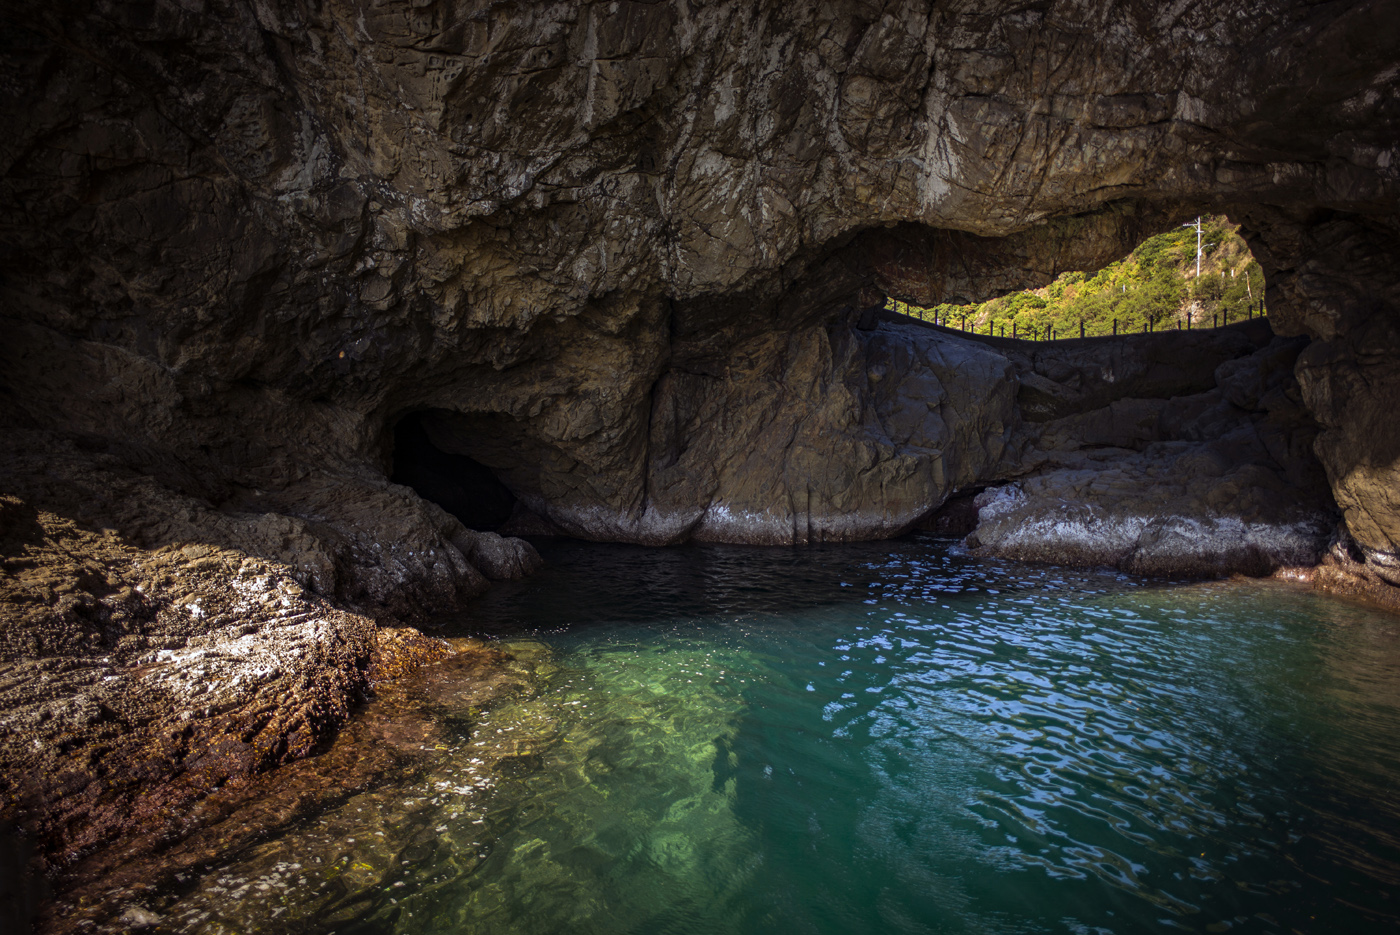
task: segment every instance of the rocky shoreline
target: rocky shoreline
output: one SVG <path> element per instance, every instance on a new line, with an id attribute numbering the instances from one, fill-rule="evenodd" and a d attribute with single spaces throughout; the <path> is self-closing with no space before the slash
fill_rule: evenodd
<path id="1" fill-rule="evenodd" d="M 37 847 L 34 866 L 56 885 L 172 844 L 197 831 L 201 801 L 324 748 L 377 683 L 399 678 L 450 654 L 441 644 L 395 625 L 417 607 L 449 610 L 496 578 L 528 573 L 540 559 L 525 541 L 472 531 L 402 487 L 374 487 L 370 504 L 396 498 L 430 521 L 437 543 L 410 550 L 388 538 L 387 564 L 358 581 L 356 569 L 371 561 L 345 546 L 332 518 L 229 512 L 130 471 L 121 460 L 44 432 L 14 429 L 15 448 L 5 463 L 12 493 L 0 500 L 6 575 L 0 600 L 0 759 L 5 813 Z M 1361 597 L 1384 593 L 1326 549 L 1338 521 L 1324 474 L 1310 450 L 1318 428 L 1301 404 L 1292 365 L 1305 341 L 1273 337 L 1263 321 L 1210 332 L 1043 345 L 996 344 L 892 319 L 849 333 L 854 372 L 864 374 L 885 441 L 934 484 L 928 499 L 870 513 L 856 500 L 849 534 L 828 519 L 820 536 L 784 517 L 781 535 L 761 535 L 757 541 L 798 542 L 885 536 L 932 525 L 945 501 L 961 505 L 960 533 L 973 554 L 1075 565 L 1113 565 L 1134 573 L 1174 576 L 1265 575 L 1324 562 L 1315 585 Z M 752 542 L 754 531 L 716 535 L 692 521 L 687 539 Z M 414 553 L 427 549 L 457 577 L 450 587 Z M 396 575 L 406 600 L 377 590 L 386 574 Z M 952 478 L 981 493 L 960 498 Z"/>
<path id="2" fill-rule="evenodd" d="M 11 493 L 0 499 L 5 575 L 0 602 L 0 759 L 4 813 L 36 847 L 32 866 L 62 892 L 116 872 L 119 866 L 198 835 L 213 801 L 250 801 L 229 790 L 260 788 L 258 778 L 323 750 L 375 689 L 453 655 L 449 648 L 399 624 L 430 608 L 448 611 L 495 579 L 527 574 L 540 560 L 526 541 L 472 531 L 400 486 L 369 487 L 369 504 L 341 505 L 341 518 L 369 508 L 382 529 L 386 514 L 374 504 L 397 501 L 427 520 L 437 539 L 411 550 L 391 539 L 365 581 L 357 570 L 375 560 L 344 543 L 364 531 L 336 517 L 230 512 L 130 470 L 121 459 L 53 434 L 16 428 L 14 450 L 5 462 Z M 1311 579 L 1314 587 L 1395 607 L 1357 549 L 1331 545 L 1339 517 L 1312 446 L 1319 429 L 1301 402 L 1293 365 L 1307 340 L 1276 338 L 1262 321 L 1215 331 L 1042 344 L 984 340 L 891 318 L 848 332 L 853 372 L 862 374 L 884 440 L 933 487 L 926 500 L 868 510 L 857 498 L 846 534 L 827 516 L 819 536 L 783 514 L 779 533 L 707 533 L 705 522 L 691 522 L 685 539 L 800 543 L 835 538 L 878 538 L 922 527 L 961 537 L 973 555 L 1074 565 L 1113 565 L 1131 573 L 1178 577 L 1281 574 Z M 441 569 L 422 563 L 421 551 L 435 552 L 454 578 L 445 589 Z M 378 584 L 390 574 L 398 580 L 398 596 Z"/>
<path id="3" fill-rule="evenodd" d="M 137 829 L 61 870 L 53 896 L 37 907 L 37 930 L 48 933 L 165 929 L 164 906 L 185 878 L 228 860 L 230 855 L 255 853 L 261 843 L 292 831 L 358 797 L 402 797 L 399 790 L 445 742 L 459 742 L 444 731 L 443 718 L 476 724 L 504 701 L 528 696 L 535 688 L 537 667 L 548 663 L 536 654 L 467 639 L 439 640 L 401 629 L 381 632 L 370 675 L 393 671 L 394 678 L 374 683 L 372 694 L 331 739 L 304 758 L 269 771 L 233 778 L 196 801 L 177 819 Z M 492 787 L 492 766 L 518 752 L 512 746 L 476 736 L 474 753 L 487 761 L 474 779 L 455 788 L 462 802 L 474 802 Z M 388 884 L 375 874 L 343 890 L 321 894 L 314 921 L 325 924 L 327 915 Z M 279 865 L 320 862 L 315 854 L 299 853 L 278 861 Z M 285 887 L 296 878 L 294 872 L 281 882 L 274 873 L 269 881 Z M 378 874 L 391 870 L 393 861 L 376 860 Z"/>
<path id="4" fill-rule="evenodd" d="M 528 574 L 539 558 L 523 539 L 477 529 L 393 478 L 420 476 L 395 440 L 406 423 L 514 506 L 505 530 L 662 546 L 687 541 L 788 545 L 958 530 L 978 554 L 1115 566 L 1155 574 L 1311 574 L 1315 588 L 1400 608 L 1400 266 L 1399 21 L 1384 4 L 1221 3 L 1164 14 L 1156 3 L 779 4 L 754 2 L 482 5 L 17 0 L 0 10 L 0 97 L 10 118 L 0 154 L 0 818 L 18 824 L 52 880 L 141 828 L 168 835 L 211 792 L 286 768 L 328 744 L 379 674 L 406 673 L 439 651 L 398 629 L 462 606 L 494 581 Z M 1105 266 L 1151 236 L 1204 213 L 1231 217 L 1266 276 L 1269 318 L 1223 329 L 1032 344 L 971 336 L 880 315 L 885 299 L 965 304 Z"/>
<path id="5" fill-rule="evenodd" d="M 379 684 L 384 685 L 453 654 L 450 648 L 409 628 L 388 628 L 315 589 L 327 580 L 307 539 L 281 543 L 291 560 L 229 534 L 230 524 L 295 533 L 295 520 L 274 515 L 231 517 L 48 434 L 15 429 L 4 462 L 6 485 L 0 500 L 0 814 L 8 827 L 7 840 L 24 849 L 32 883 L 66 893 L 77 881 L 115 872 L 124 862 L 169 849 L 205 825 L 212 800 L 325 748 Z M 496 576 L 525 574 L 540 561 L 528 543 L 467 531 L 445 516 L 440 519 Z M 479 593 L 488 579 L 458 553 L 458 596 Z"/>

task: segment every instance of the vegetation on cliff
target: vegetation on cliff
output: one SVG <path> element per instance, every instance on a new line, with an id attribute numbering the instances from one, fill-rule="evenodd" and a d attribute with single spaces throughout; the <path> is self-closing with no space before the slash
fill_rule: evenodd
<path id="1" fill-rule="evenodd" d="M 1013 293 L 979 304 L 924 307 L 890 297 L 885 308 L 924 320 L 985 333 L 1026 338 L 1078 337 L 1082 323 L 1085 336 L 1151 330 L 1210 327 L 1261 314 L 1265 278 L 1235 226 L 1225 216 L 1201 217 L 1199 276 L 1197 265 L 1197 233 L 1194 223 L 1144 240 L 1130 255 L 1094 273 L 1066 272 L 1044 288 Z"/>

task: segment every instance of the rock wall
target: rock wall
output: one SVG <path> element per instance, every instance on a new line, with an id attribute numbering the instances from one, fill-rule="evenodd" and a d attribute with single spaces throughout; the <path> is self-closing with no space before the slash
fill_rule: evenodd
<path id="1" fill-rule="evenodd" d="M 899 361 L 853 329 L 854 313 L 882 291 L 925 301 L 983 297 L 1118 257 L 1145 235 L 1207 207 L 1241 219 L 1270 276 L 1275 326 L 1321 339 L 1299 364 L 1308 403 L 1326 428 L 1318 444 L 1353 537 L 1380 568 L 1396 553 L 1390 426 L 1377 424 L 1395 305 L 1396 85 L 1397 20 L 1389 3 L 1236 2 L 1180 9 L 1139 2 L 1015 4 L 980 0 L 952 4 L 550 3 L 171 3 L 10 4 L 2 85 L 14 124 L 3 145 L 5 408 L 119 459 L 224 513 L 273 514 L 304 525 L 334 573 L 303 571 L 315 588 L 373 612 L 449 606 L 461 597 L 453 530 L 385 485 L 392 425 L 406 411 L 445 411 L 439 434 L 497 471 L 540 518 L 577 535 L 664 543 L 688 536 L 751 542 L 889 535 L 994 459 L 1005 406 L 890 427 L 891 387 L 857 374 Z M 908 352 L 933 393 L 957 394 L 945 375 Z M 406 543 L 386 573 L 385 543 Z"/>
<path id="2" fill-rule="evenodd" d="M 1337 555 L 1356 553 L 1347 563 L 1352 575 L 1369 582 L 1366 592 L 1392 607 L 1400 607 L 1400 600 L 1390 588 L 1400 584 L 1400 421 L 1394 417 L 1395 400 L 1400 399 L 1400 281 L 1393 261 L 1400 247 L 1400 224 L 1393 213 L 1388 218 L 1319 217 L 1311 225 L 1294 224 L 1294 236 L 1281 245 L 1270 245 L 1275 257 L 1286 257 L 1287 269 L 1277 276 L 1283 307 L 1278 326 L 1284 333 L 1313 335 L 1314 341 L 1299 355 L 1296 370 L 1306 405 L 1323 428 L 1315 447 L 1345 518 L 1339 538 L 1348 544 Z"/>
<path id="3" fill-rule="evenodd" d="M 1077 565 L 1112 565 L 1138 574 L 1206 576 L 1239 573 L 1263 576 L 1283 569 L 1311 569 L 1326 551 L 1338 518 L 1323 470 L 1312 452 L 1319 428 L 1305 408 L 1293 368 L 1306 339 L 1273 338 L 1265 321 L 1257 320 L 1214 331 L 1055 342 L 1018 352 L 1023 420 L 998 470 L 999 477 L 1013 482 L 987 489 L 976 498 L 977 524 L 966 540 L 973 553 Z"/>

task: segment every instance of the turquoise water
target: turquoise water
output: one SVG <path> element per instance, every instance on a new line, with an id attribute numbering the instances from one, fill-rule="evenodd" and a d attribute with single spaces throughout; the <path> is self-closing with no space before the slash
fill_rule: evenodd
<path id="1" fill-rule="evenodd" d="M 442 622 L 448 636 L 486 632 L 530 671 L 529 685 L 487 710 L 438 712 L 438 738 L 397 784 L 368 791 L 211 872 L 158 906 L 172 930 L 397 933 L 682 933 L 1361 932 L 1394 930 L 1400 915 L 1400 620 L 1274 583 L 1220 582 L 1188 585 L 963 558 L 935 539 L 789 550 L 706 547 L 660 550 L 561 542 L 545 547 L 548 569 L 530 580 L 496 588 L 462 619 Z"/>

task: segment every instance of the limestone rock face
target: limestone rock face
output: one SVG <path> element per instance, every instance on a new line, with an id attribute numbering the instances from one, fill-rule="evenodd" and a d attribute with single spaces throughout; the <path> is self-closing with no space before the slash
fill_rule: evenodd
<path id="1" fill-rule="evenodd" d="M 1313 567 L 1327 547 L 1337 520 L 1322 469 L 1310 453 L 1319 428 L 1303 407 L 1293 367 L 1303 341 L 1277 338 L 1252 353 L 1217 364 L 1211 389 L 1190 395 L 1190 368 L 1172 367 L 1158 377 L 1156 397 L 1115 399 L 1100 408 L 1025 426 L 1002 469 L 1018 479 L 978 495 L 978 524 L 967 540 L 974 553 L 1061 563 L 1113 565 L 1134 573 L 1164 575 L 1267 574 L 1284 567 Z M 1203 351 L 1211 337 L 1221 337 L 1217 352 L 1234 348 L 1262 330 L 1237 327 L 1193 341 L 1160 341 L 1142 357 L 1173 357 L 1193 345 Z M 1071 348 L 1056 361 L 1053 349 L 1036 354 L 1038 364 L 1076 382 L 1089 348 Z M 1119 361 L 1145 339 L 1114 346 Z M 1173 372 L 1186 380 L 1175 387 L 1160 380 Z M 1214 355 L 1198 352 L 1189 359 L 1209 362 Z"/>
<path id="2" fill-rule="evenodd" d="M 1365 417 L 1388 392 L 1362 354 L 1394 321 L 1397 171 L 1396 19 L 1385 3 L 1233 2 L 1176 12 L 1136 0 L 1031 5 L 984 0 L 958 4 L 524 3 L 509 9 L 465 3 L 21 3 L 8 5 L 3 87 L 12 121 L 3 147 L 4 381 L 11 413 L 85 443 L 227 514 L 278 515 L 316 541 L 316 589 L 388 612 L 449 606 L 474 587 L 454 530 L 384 482 L 394 422 L 409 411 L 445 412 L 439 434 L 496 472 L 540 519 L 579 536 L 661 542 L 687 537 L 771 542 L 890 534 L 995 454 L 996 398 L 978 413 L 890 416 L 892 385 L 856 373 L 888 353 L 854 332 L 855 313 L 884 291 L 927 302 L 983 297 L 1116 258 L 1144 236 L 1207 207 L 1241 219 L 1271 278 L 1270 308 L 1283 331 L 1316 335 L 1332 348 L 1304 356 L 1306 397 L 1326 428 L 1318 444 L 1357 542 L 1378 559 L 1394 553 L 1400 520 L 1383 495 L 1394 459 Z M 934 380 L 949 400 L 958 392 L 934 367 L 904 381 Z"/>

